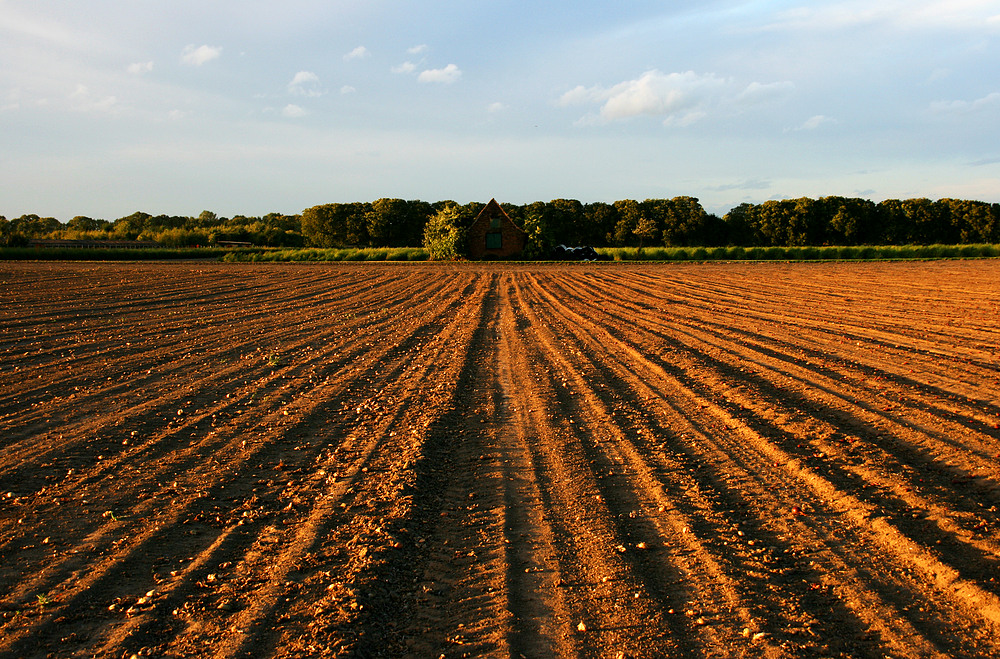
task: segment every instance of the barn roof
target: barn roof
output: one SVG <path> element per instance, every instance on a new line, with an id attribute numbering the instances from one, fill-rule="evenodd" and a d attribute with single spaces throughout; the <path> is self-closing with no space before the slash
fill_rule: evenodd
<path id="1" fill-rule="evenodd" d="M 476 217 L 472 224 L 473 226 L 477 224 L 482 220 L 484 221 L 498 214 L 509 222 L 512 227 L 523 233 L 527 233 L 511 219 L 496 200 L 495 197 L 491 199 Z"/>

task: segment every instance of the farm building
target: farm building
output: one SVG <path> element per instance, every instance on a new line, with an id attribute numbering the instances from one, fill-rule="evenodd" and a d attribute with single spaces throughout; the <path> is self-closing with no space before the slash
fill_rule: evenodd
<path id="1" fill-rule="evenodd" d="M 468 257 L 475 260 L 490 259 L 504 259 L 519 256 L 524 249 L 527 242 L 527 233 L 516 225 L 504 211 L 495 199 L 491 199 L 478 215 L 467 231 Z"/>

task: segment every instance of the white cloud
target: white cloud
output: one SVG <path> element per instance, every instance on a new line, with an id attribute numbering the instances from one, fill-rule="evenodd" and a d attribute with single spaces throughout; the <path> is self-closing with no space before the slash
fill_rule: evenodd
<path id="1" fill-rule="evenodd" d="M 927 82 L 932 83 L 948 79 L 952 74 L 951 69 L 944 67 L 936 67 L 927 78 Z"/>
<path id="2" fill-rule="evenodd" d="M 289 86 L 297 86 L 305 84 L 318 82 L 319 78 L 315 73 L 308 71 L 301 71 L 296 73 Z"/>
<path id="3" fill-rule="evenodd" d="M 81 84 L 77 84 L 73 92 L 69 94 L 73 109 L 78 111 L 107 113 L 116 111 L 120 107 L 116 96 L 95 96 L 86 85 Z"/>
<path id="4" fill-rule="evenodd" d="M 42 41 L 51 46 L 79 51 L 91 52 L 95 50 L 107 48 L 108 43 L 92 34 L 75 28 L 70 21 L 63 18 L 52 18 L 30 15 L 31 13 L 46 14 L 53 14 L 57 13 L 36 8 L 29 4 L 19 11 L 8 3 L 0 2 L 0 31 L 6 32 L 5 40 L 10 36 L 27 38 L 33 41 Z"/>
<path id="5" fill-rule="evenodd" d="M 493 113 L 498 113 L 506 110 L 508 106 L 500 102 L 494 102 L 487 107 L 488 112 Z"/>
<path id="6" fill-rule="evenodd" d="M 311 97 L 321 96 L 323 92 L 319 88 L 319 78 L 315 73 L 308 71 L 301 71 L 296 73 L 292 80 L 288 85 L 288 90 L 290 94 Z"/>
<path id="7" fill-rule="evenodd" d="M 603 98 L 600 92 L 599 88 L 589 88 L 579 85 L 569 91 L 564 93 L 559 99 L 558 104 L 562 106 L 581 105 L 593 102 L 600 102 Z"/>
<path id="8" fill-rule="evenodd" d="M 127 68 L 127 72 L 132 74 L 141 75 L 149 72 L 153 70 L 154 64 L 151 60 L 147 62 L 139 62 L 130 64 Z"/>
<path id="9" fill-rule="evenodd" d="M 737 96 L 738 101 L 746 103 L 753 103 L 762 102 L 786 96 L 792 92 L 795 88 L 794 82 L 789 81 L 781 81 L 783 82 L 767 83 L 752 82 L 742 91 Z"/>
<path id="10" fill-rule="evenodd" d="M 357 91 L 355 87 L 349 85 L 345 85 L 341 87 L 340 92 L 343 95 L 352 94 Z"/>
<path id="11" fill-rule="evenodd" d="M 181 59 L 183 63 L 194 66 L 200 66 L 221 56 L 222 48 L 205 45 L 199 46 L 195 46 L 192 44 L 185 47 L 182 53 Z"/>
<path id="12" fill-rule="evenodd" d="M 22 93 L 20 89 L 15 88 L 9 91 L 2 102 L 0 102 L 0 111 L 7 111 L 16 110 L 21 107 Z"/>
<path id="13" fill-rule="evenodd" d="M 859 0 L 852 2 L 844 2 L 825 5 L 801 6 L 777 13 L 774 21 L 766 28 L 786 30 L 820 30 L 825 31 L 855 27 L 873 23 L 891 15 L 894 10 L 885 3 L 881 5 Z"/>
<path id="14" fill-rule="evenodd" d="M 901 8 L 909 11 L 900 11 L 899 21 L 904 22 L 911 22 L 936 28 L 949 27 L 965 28 L 980 31 L 983 25 L 996 24 L 996 13 L 997 3 L 992 0 L 950 0 L 946 2 L 939 0 L 923 0 L 914 7 L 909 4 L 903 4 Z"/>
<path id="15" fill-rule="evenodd" d="M 301 118 L 309 113 L 303 108 L 294 104 L 287 104 L 282 110 L 282 115 L 287 118 Z"/>
<path id="16" fill-rule="evenodd" d="M 390 67 L 391 72 L 395 74 L 410 74 L 415 72 L 420 64 L 425 60 L 419 57 L 417 62 L 408 60 L 397 66 Z M 428 51 L 428 46 L 425 44 L 421 44 L 407 49 L 408 55 L 422 55 Z M 442 72 L 446 70 L 438 70 Z M 457 67 L 454 68 L 457 72 Z M 454 67 L 454 65 L 449 66 Z"/>
<path id="17" fill-rule="evenodd" d="M 665 125 L 689 125 L 706 115 L 708 106 L 724 91 L 727 81 L 712 74 L 701 75 L 691 72 L 665 74 L 657 70 L 651 70 L 634 80 L 625 81 L 608 88 L 597 86 L 589 88 L 579 86 L 565 93 L 559 100 L 560 105 L 602 104 L 599 113 L 599 121 L 611 121 L 643 115 L 664 117 Z M 594 118 L 586 119 L 582 123 L 592 123 Z"/>
<path id="18" fill-rule="evenodd" d="M 416 68 L 416 64 L 409 61 L 407 61 L 402 64 L 391 68 L 391 72 L 397 74 L 408 74 L 414 72 Z"/>
<path id="19" fill-rule="evenodd" d="M 938 114 L 952 114 L 967 111 L 970 106 L 969 102 L 961 100 L 956 100 L 954 101 L 939 101 L 931 103 L 930 108 L 931 112 Z"/>
<path id="20" fill-rule="evenodd" d="M 1000 93 L 994 92 L 982 98 L 972 102 L 971 109 L 975 111 L 997 107 L 1000 103 Z"/>
<path id="21" fill-rule="evenodd" d="M 448 64 L 444 69 L 431 69 L 421 72 L 418 77 L 418 81 L 424 83 L 428 82 L 435 83 L 442 83 L 449 84 L 458 80 L 462 74 L 461 70 L 454 64 Z"/>
<path id="22" fill-rule="evenodd" d="M 739 191 L 752 190 L 766 190 L 772 187 L 772 182 L 769 180 L 756 178 L 710 186 L 707 186 L 707 189 L 717 192 L 726 192 L 735 190 Z"/>
<path id="23" fill-rule="evenodd" d="M 910 28 L 955 29 L 981 31 L 984 25 L 995 24 L 996 1 L 992 0 L 886 0 L 874 4 L 868 0 L 845 0 L 840 2 L 816 3 L 810 6 L 797 6 L 791 9 L 775 13 L 773 21 L 766 25 L 765 29 L 788 31 L 813 31 L 826 32 L 855 29 L 872 26 L 883 28 L 906 29 Z"/>
<path id="24" fill-rule="evenodd" d="M 933 113 L 938 114 L 962 114 L 973 113 L 1000 107 L 1000 93 L 994 92 L 984 97 L 971 101 L 958 100 L 952 101 L 940 101 L 931 104 L 930 108 Z"/>
<path id="25" fill-rule="evenodd" d="M 794 129 L 798 131 L 807 131 L 814 130 L 826 124 L 837 123 L 835 119 L 822 115 L 814 115 L 808 119 L 802 124 Z"/>
<path id="26" fill-rule="evenodd" d="M 369 56 L 370 54 L 366 47 L 362 46 L 358 46 L 348 53 L 343 56 L 343 59 L 346 61 L 357 59 L 361 59 Z"/>

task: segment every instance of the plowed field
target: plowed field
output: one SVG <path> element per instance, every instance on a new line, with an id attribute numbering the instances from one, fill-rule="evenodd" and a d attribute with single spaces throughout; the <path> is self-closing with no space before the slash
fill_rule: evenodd
<path id="1" fill-rule="evenodd" d="M 911 263 L 538 266 L 115 264 L 1 263 L 0 287 L 0 657 L 299 657 L 303 656 L 684 657 L 998 657 L 1000 647 L 1000 261 Z"/>

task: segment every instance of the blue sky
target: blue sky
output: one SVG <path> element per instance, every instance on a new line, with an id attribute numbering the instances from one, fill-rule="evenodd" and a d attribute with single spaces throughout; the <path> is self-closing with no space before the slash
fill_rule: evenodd
<path id="1" fill-rule="evenodd" d="M 804 196 L 846 195 L 869 198 L 956 197 L 1000 202 L 1000 1 L 918 0 L 775 2 L 690 1 L 550 2 L 532 6 L 520 2 L 231 0 L 0 0 L 0 213 L 10 218 L 29 212 L 66 220 L 77 214 L 112 220 L 138 210 L 179 215 L 294 213 L 318 203 L 392 198 L 525 203 L 562 197 L 588 202 L 692 195 L 717 214 L 745 201 Z"/>

